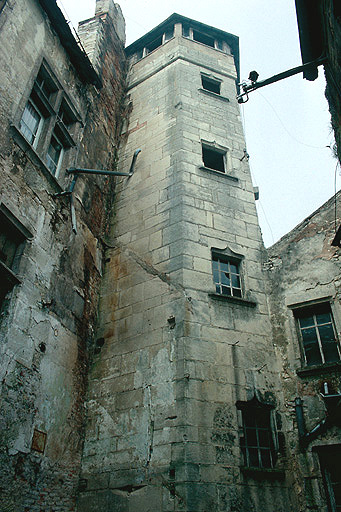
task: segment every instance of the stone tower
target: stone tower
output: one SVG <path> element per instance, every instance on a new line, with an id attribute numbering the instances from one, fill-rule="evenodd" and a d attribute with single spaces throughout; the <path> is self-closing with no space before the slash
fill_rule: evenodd
<path id="1" fill-rule="evenodd" d="M 119 170 L 128 173 L 134 153 L 140 150 L 132 177 L 120 178 L 117 185 L 110 237 L 105 242 L 107 247 L 95 355 L 89 383 L 88 415 L 79 504 L 79 511 L 165 512 L 176 511 L 274 511 L 288 510 L 288 477 L 284 482 L 283 441 L 281 420 L 277 412 L 281 399 L 262 269 L 263 248 L 236 93 L 239 64 L 238 37 L 179 15 L 175 14 L 126 49 L 131 64 L 127 83 L 131 115 L 122 136 Z"/>

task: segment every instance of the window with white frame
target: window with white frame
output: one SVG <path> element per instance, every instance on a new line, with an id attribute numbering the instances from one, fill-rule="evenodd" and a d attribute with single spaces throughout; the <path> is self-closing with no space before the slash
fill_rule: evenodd
<path id="1" fill-rule="evenodd" d="M 296 319 L 301 342 L 302 351 L 305 365 L 309 366 L 335 362 L 340 361 L 340 347 L 338 342 L 332 313 L 329 302 L 324 302 L 301 308 L 294 309 L 294 315 Z"/>
<path id="2" fill-rule="evenodd" d="M 41 156 L 47 167 L 54 176 L 58 176 L 66 150 L 75 145 L 72 133 L 76 124 L 78 121 L 78 117 L 70 103 L 63 89 L 50 71 L 45 63 L 43 63 L 34 82 L 32 90 L 21 117 L 19 124 L 19 129 L 21 133 L 27 141 L 36 151 Z"/>
<path id="3" fill-rule="evenodd" d="M 237 260 L 221 254 L 212 253 L 212 262 L 213 278 L 215 285 L 216 293 L 223 295 L 242 298 L 242 292 L 240 270 L 240 261 Z"/>

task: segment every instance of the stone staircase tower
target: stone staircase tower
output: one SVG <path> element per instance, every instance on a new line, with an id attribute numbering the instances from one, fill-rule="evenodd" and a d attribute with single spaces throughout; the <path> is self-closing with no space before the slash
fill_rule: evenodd
<path id="1" fill-rule="evenodd" d="M 131 113 L 122 137 L 119 171 L 128 172 L 134 152 L 140 148 L 133 176 L 119 178 L 117 185 L 110 239 L 106 240 L 107 246 L 96 349 L 89 382 L 88 423 L 84 449 L 79 511 L 165 512 L 176 511 L 256 511 L 288 510 L 286 484 L 276 478 L 282 471 L 280 456 L 281 427 L 276 410 L 280 396 L 262 268 L 262 243 L 236 93 L 239 64 L 238 37 L 179 15 L 174 15 L 127 48 L 130 65 L 128 88 Z M 275 474 L 275 479 L 264 479 L 261 485 L 254 483 L 258 472 Z M 252 432 L 259 437 L 253 446 Z"/>

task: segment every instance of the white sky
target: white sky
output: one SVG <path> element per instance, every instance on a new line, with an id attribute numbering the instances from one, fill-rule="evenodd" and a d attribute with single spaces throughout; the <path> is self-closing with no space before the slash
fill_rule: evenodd
<path id="1" fill-rule="evenodd" d="M 271 245 L 331 197 L 335 190 L 335 172 L 337 161 L 328 147 L 334 143 L 327 103 L 324 96 L 325 83 L 321 66 L 318 81 L 307 82 L 300 74 L 251 93 L 249 101 L 241 107 L 253 181 L 260 189 L 260 199 L 257 203 L 259 218 L 265 245 Z M 257 70 L 260 80 L 301 64 L 294 0 L 121 0 L 119 3 L 126 21 L 127 45 L 143 35 L 175 12 L 239 36 L 240 42 L 241 78 L 246 80 L 251 70 Z M 77 27 L 78 21 L 92 17 L 95 10 L 95 0 L 58 0 L 73 25 Z M 336 173 L 337 190 L 341 184 L 340 167 Z"/>

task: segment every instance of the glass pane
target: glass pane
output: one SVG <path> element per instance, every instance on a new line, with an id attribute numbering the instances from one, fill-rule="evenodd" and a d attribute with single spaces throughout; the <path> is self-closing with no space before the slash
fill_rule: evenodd
<path id="1" fill-rule="evenodd" d="M 266 409 L 265 408 L 257 410 L 256 422 L 258 427 L 260 428 L 264 428 L 269 429 L 270 423 L 270 418 L 269 411 Z"/>
<path id="2" fill-rule="evenodd" d="M 259 467 L 260 463 L 259 465 L 258 450 L 255 448 L 250 448 L 248 449 L 249 459 L 249 465 L 255 467 Z"/>
<path id="3" fill-rule="evenodd" d="M 314 324 L 314 317 L 312 316 L 308 316 L 310 317 L 303 317 L 299 318 L 299 323 L 301 327 L 301 328 L 313 326 Z"/>
<path id="4" fill-rule="evenodd" d="M 331 317 L 330 313 L 322 313 L 324 314 L 320 314 L 316 315 L 316 319 L 318 324 L 331 323 Z"/>
<path id="5" fill-rule="evenodd" d="M 231 289 L 229 287 L 223 286 L 221 288 L 222 291 L 221 292 L 222 294 L 230 296 L 231 294 Z"/>
<path id="6" fill-rule="evenodd" d="M 325 360 L 325 362 L 334 362 L 340 359 L 336 341 L 332 325 L 330 324 L 326 324 L 318 327 L 318 330 L 320 335 L 320 339 L 322 344 L 322 348 Z"/>
<path id="7" fill-rule="evenodd" d="M 233 274 L 231 274 L 232 284 L 232 286 L 236 288 L 240 288 L 240 282 L 239 275 Z"/>
<path id="8" fill-rule="evenodd" d="M 212 260 L 212 266 L 213 270 L 217 270 L 218 268 L 218 261 L 216 260 Z"/>
<path id="9" fill-rule="evenodd" d="M 247 444 L 248 446 L 257 447 L 258 445 L 256 433 L 256 429 L 254 428 L 247 428 L 246 431 L 246 436 Z"/>
<path id="10" fill-rule="evenodd" d="M 218 271 L 214 269 L 213 272 L 213 279 L 215 283 L 218 283 L 219 281 L 219 273 Z"/>
<path id="11" fill-rule="evenodd" d="M 221 260 L 220 261 L 220 270 L 225 272 L 229 272 L 228 263 Z"/>
<path id="12" fill-rule="evenodd" d="M 318 345 L 316 329 L 314 328 L 309 328 L 307 329 L 303 329 L 301 330 L 303 341 L 303 345 L 306 358 L 307 365 L 321 364 L 322 360 L 319 347 Z"/>
<path id="13" fill-rule="evenodd" d="M 237 297 L 241 297 L 241 291 L 242 290 L 238 289 L 233 288 L 233 296 Z"/>
<path id="14" fill-rule="evenodd" d="M 230 286 L 230 276 L 228 272 L 222 272 L 220 273 L 221 283 L 225 285 Z"/>
<path id="15" fill-rule="evenodd" d="M 28 102 L 23 113 L 22 118 L 20 122 L 20 130 L 28 141 L 32 144 L 34 141 L 38 128 L 41 117 L 38 112 L 32 104 Z"/>
<path id="16" fill-rule="evenodd" d="M 269 431 L 266 429 L 260 429 L 259 431 L 258 429 L 259 446 L 264 447 L 270 447 L 270 438 Z"/>
<path id="17" fill-rule="evenodd" d="M 220 293 L 218 294 L 222 293 L 220 285 L 216 285 L 216 293 Z"/>
<path id="18" fill-rule="evenodd" d="M 266 450 L 262 449 L 260 450 L 262 467 L 266 468 L 270 468 L 272 467 L 271 454 L 269 449 Z"/>
<path id="19" fill-rule="evenodd" d="M 231 263 L 230 262 L 230 267 L 231 273 L 233 273 L 238 274 L 239 272 L 238 273 L 238 268 L 235 264 Z"/>
<path id="20" fill-rule="evenodd" d="M 47 164 L 52 173 L 55 174 L 57 169 L 58 164 L 62 149 L 62 146 L 57 140 L 54 136 L 52 136 L 47 156 Z"/>

